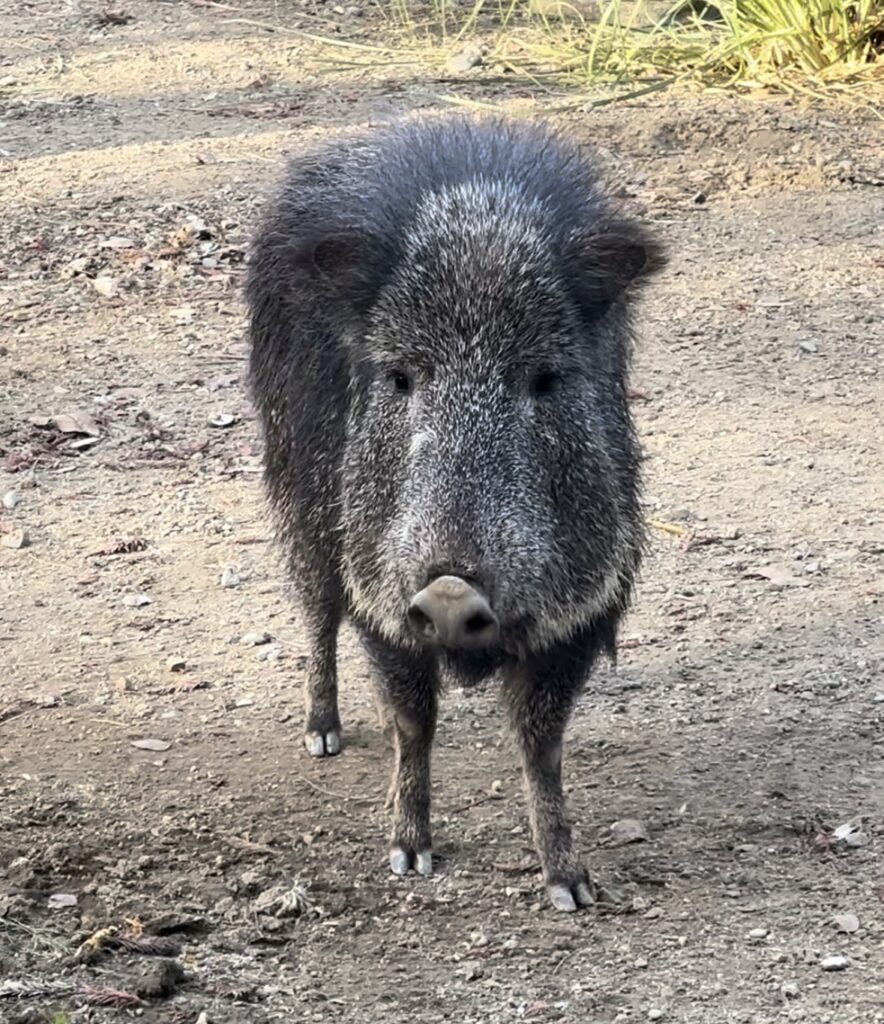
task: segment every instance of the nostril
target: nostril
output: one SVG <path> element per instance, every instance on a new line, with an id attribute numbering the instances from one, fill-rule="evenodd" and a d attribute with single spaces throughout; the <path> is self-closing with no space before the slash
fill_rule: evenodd
<path id="1" fill-rule="evenodd" d="M 432 636 L 435 632 L 435 627 L 432 620 L 421 608 L 416 605 L 412 605 L 408 610 L 407 615 L 408 620 L 412 628 L 418 633 L 428 636 Z"/>
<path id="2" fill-rule="evenodd" d="M 465 631 L 467 635 L 475 635 L 487 630 L 490 627 L 496 626 L 496 621 L 493 615 L 489 612 L 477 611 L 468 618 L 464 624 Z"/>

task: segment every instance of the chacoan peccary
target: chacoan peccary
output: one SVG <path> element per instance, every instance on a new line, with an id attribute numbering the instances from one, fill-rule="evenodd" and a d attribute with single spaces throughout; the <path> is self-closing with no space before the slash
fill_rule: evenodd
<path id="1" fill-rule="evenodd" d="M 264 428 L 267 489 L 305 614 L 310 650 L 306 681 L 306 748 L 316 758 L 342 750 L 335 649 L 340 624 L 347 617 L 361 636 L 394 728 L 396 750 L 390 867 L 396 873 L 431 873 L 430 762 L 441 676 L 452 673 L 469 682 L 497 673 L 522 756 L 535 842 L 552 904 L 568 912 L 594 899 L 589 876 L 575 855 L 562 794 L 562 740 L 574 704 L 599 653 L 613 654 L 619 619 L 627 608 L 645 540 L 639 500 L 639 453 L 627 400 L 632 296 L 664 261 L 658 244 L 605 198 L 593 170 L 574 147 L 540 126 L 458 116 L 406 120 L 325 144 L 296 159 L 257 232 L 248 278 L 252 386 Z"/>

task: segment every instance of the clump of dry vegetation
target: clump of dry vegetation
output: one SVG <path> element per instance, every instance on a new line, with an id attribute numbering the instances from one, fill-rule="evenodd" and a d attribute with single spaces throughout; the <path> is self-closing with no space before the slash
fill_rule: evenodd
<path id="1" fill-rule="evenodd" d="M 772 89 L 819 94 L 837 91 L 872 104 L 884 89 L 884 0 L 680 0 L 669 5 L 644 0 L 476 0 L 468 6 L 440 0 L 419 8 L 413 0 L 389 0 L 388 15 L 407 49 L 421 49 L 424 58 L 447 64 L 450 70 L 470 72 L 476 67 L 551 90 L 576 87 L 597 94 L 601 89 L 609 94 L 602 102 L 617 96 L 633 96 L 679 84 L 703 88 Z M 458 61 L 458 55 L 474 48 L 475 58 Z"/>

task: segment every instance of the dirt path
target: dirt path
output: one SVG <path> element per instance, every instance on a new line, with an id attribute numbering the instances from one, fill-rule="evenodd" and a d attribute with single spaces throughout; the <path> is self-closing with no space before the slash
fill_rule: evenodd
<path id="1" fill-rule="evenodd" d="M 320 133 L 438 103 L 447 86 L 414 68 L 329 78 L 318 46 L 295 35 L 267 35 L 241 18 L 371 39 L 371 13 L 278 3 L 219 6 L 127 0 L 128 24 L 96 25 L 107 4 L 6 1 L 0 20 L 0 486 L 0 882 L 0 1020 L 121 1021 L 135 1011 L 98 1007 L 75 1013 L 85 989 L 144 990 L 143 1021 L 218 1024 L 335 1020 L 366 1024 L 677 1021 L 692 1024 L 884 1022 L 884 574 L 881 193 L 881 122 L 781 100 L 663 99 L 562 118 L 563 127 L 597 149 L 622 202 L 657 223 L 673 254 L 672 267 L 643 310 L 635 406 L 648 453 L 648 514 L 659 527 L 616 671 L 600 671 L 571 728 L 566 768 L 581 847 L 599 878 L 625 892 L 629 913 L 562 918 L 547 911 L 536 876 L 517 767 L 493 689 L 447 695 L 435 761 L 435 825 L 441 866 L 432 881 L 395 880 L 384 871 L 388 759 L 358 648 L 344 640 L 345 756 L 318 765 L 301 756 L 300 685 L 305 651 L 270 539 L 258 477 L 259 441 L 243 388 L 243 311 L 238 291 L 253 210 L 286 154 Z M 136 917 L 180 957 L 188 978 L 164 999 L 139 974 L 160 962 L 136 950 L 71 962 L 80 941 Z M 618 847 L 609 825 L 638 818 L 648 840 Z M 857 818 L 859 837 L 832 839 L 831 830 Z M 845 956 L 846 970 L 824 971 L 821 959 Z"/>

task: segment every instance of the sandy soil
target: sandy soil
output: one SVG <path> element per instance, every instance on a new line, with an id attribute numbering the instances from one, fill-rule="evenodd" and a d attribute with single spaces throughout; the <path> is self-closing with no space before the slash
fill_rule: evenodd
<path id="1" fill-rule="evenodd" d="M 696 1024 L 884 1021 L 884 573 L 881 123 L 860 112 L 775 99 L 663 97 L 559 117 L 563 129 L 595 148 L 622 203 L 658 225 L 673 262 L 642 308 L 635 409 L 648 453 L 648 514 L 656 524 L 651 557 L 623 641 L 619 670 L 601 669 L 570 728 L 565 768 L 581 849 L 599 879 L 625 892 L 624 913 L 560 917 L 546 907 L 533 858 L 517 764 L 492 687 L 446 696 L 435 760 L 435 827 L 440 868 L 431 880 L 395 880 L 385 870 L 387 751 L 358 648 L 345 636 L 341 664 L 347 752 L 330 762 L 311 763 L 300 746 L 303 641 L 271 540 L 259 479 L 260 441 L 244 390 L 242 266 L 256 205 L 290 153 L 318 134 L 442 102 L 443 93 L 498 99 L 493 82 L 447 82 L 415 65 L 327 74 L 328 48 L 296 34 L 268 33 L 244 19 L 365 41 L 382 31 L 371 9 L 242 2 L 224 5 L 126 0 L 107 24 L 107 4 L 6 0 L 0 13 L 0 801 L 0 1020 L 19 1023 L 129 1020 L 186 1024 L 340 1021 L 376 1024 L 675 1021 Z M 647 839 L 619 846 L 612 823 L 638 819 Z M 108 926 L 119 949 L 80 946 Z"/>

